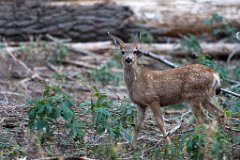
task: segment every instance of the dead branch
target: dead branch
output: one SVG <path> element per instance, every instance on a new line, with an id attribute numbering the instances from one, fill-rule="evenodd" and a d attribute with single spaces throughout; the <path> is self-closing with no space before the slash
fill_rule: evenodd
<path id="1" fill-rule="evenodd" d="M 62 62 L 68 64 L 70 64 L 78 66 L 87 68 L 92 69 L 99 69 L 102 67 L 94 65 L 84 62 L 72 60 L 66 59 L 67 60 L 63 60 Z M 122 70 L 121 69 L 113 68 L 111 68 L 110 71 L 115 72 L 120 72 L 121 74 Z"/>
<path id="2" fill-rule="evenodd" d="M 226 89 L 222 88 L 220 89 L 222 93 L 230 94 L 230 95 L 240 98 L 240 94 L 236 93 Z"/>
<path id="3" fill-rule="evenodd" d="M 13 60 L 19 64 L 29 73 L 31 73 L 32 72 L 30 68 L 28 68 L 26 64 L 22 61 L 18 59 L 13 55 L 11 49 L 10 51 L 10 47 L 9 49 L 8 46 L 6 42 L 5 43 L 5 49 L 8 55 L 10 55 L 10 56 Z"/>
<path id="4" fill-rule="evenodd" d="M 7 98 L 6 93 L 3 88 L 1 84 L 0 86 L 2 91 L 2 93 L 4 96 L 4 97 L 7 105 L 9 103 L 8 96 Z"/>

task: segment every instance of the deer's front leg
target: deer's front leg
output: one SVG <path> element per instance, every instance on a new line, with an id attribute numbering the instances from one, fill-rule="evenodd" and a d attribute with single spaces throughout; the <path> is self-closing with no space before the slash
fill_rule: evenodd
<path id="1" fill-rule="evenodd" d="M 135 119 L 135 127 L 133 139 L 131 145 L 134 149 L 135 148 L 137 144 L 137 140 L 139 132 L 140 132 L 141 126 L 142 123 L 145 117 L 146 108 L 147 107 L 143 106 L 138 105 L 137 110 L 137 117 Z"/>
<path id="2" fill-rule="evenodd" d="M 169 137 L 167 137 L 165 136 L 167 136 L 166 130 L 165 129 L 164 122 L 160 106 L 159 102 L 153 102 L 150 107 L 151 107 L 151 109 L 155 117 L 156 122 L 158 126 L 164 137 L 165 137 L 167 138 L 166 139 L 169 144 L 171 142 Z"/>

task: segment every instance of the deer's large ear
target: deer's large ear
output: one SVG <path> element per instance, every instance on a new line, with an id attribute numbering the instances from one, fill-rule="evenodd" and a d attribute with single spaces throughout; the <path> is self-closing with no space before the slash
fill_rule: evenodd
<path id="1" fill-rule="evenodd" d="M 113 43 L 115 46 L 116 47 L 122 49 L 124 45 L 124 42 L 119 38 L 115 36 L 108 32 L 109 37 L 112 39 Z"/>
<path id="2" fill-rule="evenodd" d="M 137 30 L 136 34 L 134 38 L 134 44 L 137 49 L 139 46 L 141 36 L 140 31 L 141 30 Z"/>

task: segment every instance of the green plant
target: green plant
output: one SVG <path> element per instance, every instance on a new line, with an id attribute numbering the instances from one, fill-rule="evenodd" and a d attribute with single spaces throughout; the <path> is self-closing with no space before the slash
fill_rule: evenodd
<path id="1" fill-rule="evenodd" d="M 97 69 L 93 70 L 92 74 L 91 75 L 92 79 L 96 81 L 100 81 L 101 83 L 105 85 L 111 83 L 109 82 L 114 82 L 115 84 L 119 84 L 119 82 L 122 78 L 122 74 L 120 73 L 115 73 L 110 70 L 110 68 L 115 67 L 113 66 L 118 66 L 118 62 L 117 64 L 116 61 L 110 61 L 104 65 L 99 69 Z"/>
<path id="2" fill-rule="evenodd" d="M 211 59 L 210 57 L 202 55 L 201 57 L 200 55 L 197 59 L 198 62 L 211 68 L 217 72 L 218 72 L 221 78 L 224 79 L 226 78 L 226 73 L 223 67 L 219 66 L 216 62 Z"/>
<path id="3" fill-rule="evenodd" d="M 236 117 L 240 117 L 240 106 L 239 99 L 235 97 L 230 96 L 230 97 L 227 98 L 225 102 L 225 108 L 226 106 L 228 116 L 234 117 L 238 118 Z M 231 90 L 236 93 L 240 93 L 240 86 L 239 86 L 237 87 L 236 87 L 232 89 Z"/>
<path id="4" fill-rule="evenodd" d="M 235 74 L 238 81 L 240 81 L 240 64 L 235 70 Z"/>
<path id="5" fill-rule="evenodd" d="M 16 140 L 16 136 L 14 135 L 13 135 L 9 137 L 10 133 L 9 130 L 4 130 L 6 129 L 1 128 L 0 146 L 0 159 L 13 159 L 21 155 L 22 156 L 26 154 L 26 150 L 18 144 Z"/>
<path id="6" fill-rule="evenodd" d="M 196 36 L 192 35 L 188 35 L 190 36 L 184 38 L 184 39 L 180 41 L 180 44 L 182 48 L 189 49 L 193 52 L 195 56 L 199 56 L 199 55 L 201 52 L 202 51 L 199 40 Z"/>
<path id="7" fill-rule="evenodd" d="M 236 31 L 237 33 L 237 29 L 232 25 L 221 15 L 217 13 L 213 13 L 211 18 L 209 19 L 205 19 L 203 22 L 204 24 L 209 26 L 212 25 L 218 24 L 222 24 L 223 25 L 219 27 L 215 27 L 212 31 L 212 34 L 215 36 L 219 34 L 223 33 L 231 37 L 231 39 L 236 39 L 234 38 L 235 36 Z"/>
<path id="8" fill-rule="evenodd" d="M 151 151 L 153 159 L 157 157 L 161 157 L 164 159 L 181 159 L 179 160 L 188 159 L 200 160 L 205 159 L 231 159 L 231 151 L 229 148 L 232 144 L 238 142 L 239 140 L 238 138 L 232 139 L 232 137 L 228 135 L 224 132 L 218 126 L 217 127 L 215 121 L 214 123 L 197 127 L 195 127 L 193 132 L 187 132 L 183 134 L 178 138 L 170 144 L 165 145 L 161 148 L 161 152 L 157 149 L 155 149 Z"/>
<path id="9" fill-rule="evenodd" d="M 181 140 L 180 147 L 183 148 L 183 156 L 186 156 L 192 159 L 202 159 L 206 158 L 213 159 L 225 159 L 223 158 L 231 159 L 231 151 L 229 150 L 229 146 L 232 142 L 232 140 L 230 136 L 229 136 L 220 129 L 222 128 L 217 127 L 215 123 L 212 124 L 198 127 L 195 128 L 194 132 L 192 132 L 186 133 L 182 135 Z"/>
<path id="10" fill-rule="evenodd" d="M 41 143 L 49 139 L 53 134 L 54 130 L 57 130 L 59 134 L 60 119 L 64 119 L 64 127 L 69 128 L 70 130 L 70 134 L 71 134 L 73 138 L 77 138 L 82 137 L 84 133 L 83 129 L 84 123 L 75 119 L 75 112 L 70 108 L 75 105 L 77 105 L 76 104 L 72 97 L 69 95 L 63 92 L 60 87 L 46 85 L 42 97 L 36 98 L 29 101 L 29 105 L 33 107 L 29 110 L 28 114 L 29 118 L 29 125 L 28 123 L 29 128 L 33 131 L 37 131 L 37 132 L 41 139 Z"/>
<path id="11" fill-rule="evenodd" d="M 124 100 L 119 103 L 114 102 L 106 96 L 106 94 L 100 92 L 94 87 L 95 94 L 93 95 L 96 97 L 96 101 L 91 101 L 91 105 L 90 109 L 83 113 L 91 113 L 92 117 L 92 126 L 96 131 L 99 135 L 100 134 L 104 132 L 107 132 L 110 139 L 116 140 L 122 138 L 120 137 L 124 137 L 127 141 L 131 141 L 130 131 L 132 131 L 132 127 L 134 122 L 134 115 L 136 111 L 134 105 L 125 100 Z M 84 107 L 89 105 L 90 101 L 85 101 L 80 104 L 80 107 Z"/>
<path id="12" fill-rule="evenodd" d="M 46 61 L 47 59 L 47 62 L 61 63 L 63 59 L 67 56 L 69 52 L 69 48 L 64 44 L 61 42 L 57 42 L 54 50 L 53 53 L 48 55 Z"/>
<path id="13" fill-rule="evenodd" d="M 153 35 L 151 34 L 152 33 L 146 30 L 141 30 L 141 34 L 140 32 L 141 36 L 140 35 L 141 39 L 140 38 L 141 43 L 153 43 L 154 39 Z"/>

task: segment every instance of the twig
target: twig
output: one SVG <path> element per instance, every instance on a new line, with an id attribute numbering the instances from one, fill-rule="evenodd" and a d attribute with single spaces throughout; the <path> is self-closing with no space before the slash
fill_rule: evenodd
<path id="1" fill-rule="evenodd" d="M 227 59 L 227 63 L 229 64 L 232 58 L 235 54 L 239 53 L 240 49 L 240 47 L 237 48 L 231 52 Z"/>
<path id="2" fill-rule="evenodd" d="M 25 97 L 25 95 L 19 93 L 15 93 L 15 92 L 9 92 L 9 91 L 1 91 L 0 94 L 3 94 L 5 97 L 7 93 L 7 95 L 15 95 L 15 96 L 21 96 L 21 97 Z M 1 85 L 0 85 L 1 86 Z M 1 88 L 2 88 L 2 87 Z M 6 99 L 6 98 L 5 99 Z"/>
<path id="3" fill-rule="evenodd" d="M 6 100 L 6 104 L 10 103 L 9 102 L 8 99 L 6 95 L 6 91 L 5 93 L 1 84 L 0 86 L 2 91 L 5 99 Z"/>
<path id="4" fill-rule="evenodd" d="M 240 82 L 235 80 L 229 79 L 226 78 L 225 80 L 232 83 L 236 84 L 240 84 Z"/>
<path id="5" fill-rule="evenodd" d="M 84 62 L 71 60 L 65 59 L 67 60 L 63 60 L 62 63 L 70 64 L 78 66 L 87 68 L 92 69 L 100 69 L 100 67 L 95 65 L 94 65 Z M 110 68 L 110 71 L 114 72 L 118 72 L 122 73 L 123 72 L 122 69 L 112 68 Z"/>
<path id="6" fill-rule="evenodd" d="M 51 40 L 55 42 L 59 42 L 64 43 L 71 42 L 71 39 L 60 39 L 53 36 L 49 34 L 46 34 L 46 37 Z"/>
<path id="7" fill-rule="evenodd" d="M 221 89 L 220 88 L 221 92 L 229 94 L 236 97 L 240 98 L 240 94 L 236 93 L 226 89 L 222 88 Z"/>
<path id="8" fill-rule="evenodd" d="M 8 54 L 9 54 L 12 59 L 19 64 L 29 73 L 30 73 L 33 71 L 29 68 L 28 68 L 26 64 L 20 60 L 15 57 L 12 53 L 11 50 L 8 49 L 8 46 L 6 42 L 5 43 L 5 49 L 7 53 Z"/>
<path id="9" fill-rule="evenodd" d="M 138 53 L 143 54 L 145 56 L 152 58 L 161 62 L 167 65 L 172 68 L 174 68 L 178 67 L 177 65 L 170 61 L 166 59 L 162 56 L 157 55 L 153 53 L 141 50 L 138 50 Z M 230 91 L 226 89 L 220 88 L 222 89 L 220 89 L 222 93 L 226 93 L 236 97 L 240 98 L 240 94 Z"/>

